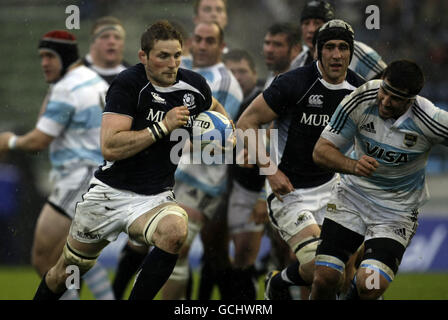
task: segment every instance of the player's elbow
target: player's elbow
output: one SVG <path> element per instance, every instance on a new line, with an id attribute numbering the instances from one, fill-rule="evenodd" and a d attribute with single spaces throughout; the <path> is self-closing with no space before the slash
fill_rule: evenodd
<path id="1" fill-rule="evenodd" d="M 321 140 L 318 140 L 313 150 L 312 157 L 315 164 L 321 167 L 325 167 L 325 162 L 326 164 L 325 157 L 326 153 L 324 144 L 323 144 Z"/>
<path id="2" fill-rule="evenodd" d="M 102 153 L 104 160 L 109 161 L 113 161 L 120 160 L 119 157 L 119 153 L 115 150 L 112 148 L 108 148 L 110 147 L 103 146 L 102 149 Z"/>

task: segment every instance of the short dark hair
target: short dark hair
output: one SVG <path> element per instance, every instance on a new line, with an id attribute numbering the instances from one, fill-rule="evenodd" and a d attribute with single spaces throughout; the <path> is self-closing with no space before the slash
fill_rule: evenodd
<path id="1" fill-rule="evenodd" d="M 413 95 L 418 95 L 424 85 L 424 76 L 422 71 L 420 67 L 414 62 L 410 60 L 403 59 L 401 60 L 394 61 L 388 65 L 383 74 L 383 79 L 387 79 L 390 85 L 398 89 L 406 90 L 408 94 Z"/>
<path id="2" fill-rule="evenodd" d="M 223 55 L 223 62 L 230 61 L 239 61 L 243 60 L 243 59 L 247 61 L 249 66 L 251 70 L 255 72 L 256 68 L 255 63 L 253 58 L 249 53 L 248 51 L 241 49 L 233 49 Z"/>
<path id="3" fill-rule="evenodd" d="M 178 40 L 182 47 L 183 43 L 182 35 L 166 20 L 159 20 L 152 25 L 142 34 L 141 39 L 141 49 L 148 55 L 153 47 L 155 42 L 159 40 Z"/>
<path id="4" fill-rule="evenodd" d="M 290 23 L 276 23 L 272 25 L 271 25 L 267 31 L 267 33 L 272 34 L 270 35 L 285 34 L 287 37 L 287 41 L 290 47 L 301 43 L 301 33 L 300 29 L 297 25 Z"/>
<path id="5" fill-rule="evenodd" d="M 203 1 L 201 0 L 195 0 L 193 4 L 193 9 L 195 14 L 197 15 L 198 13 L 199 8 L 200 4 Z M 227 0 L 222 0 L 222 1 L 224 4 L 227 9 Z"/>

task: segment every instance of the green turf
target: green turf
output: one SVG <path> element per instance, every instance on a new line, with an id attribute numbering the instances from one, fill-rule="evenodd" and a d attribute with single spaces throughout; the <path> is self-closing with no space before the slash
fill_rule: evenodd
<path id="1" fill-rule="evenodd" d="M 407 273 L 403 274 L 398 274 L 385 295 L 385 300 L 448 300 L 448 273 L 418 273 L 412 274 Z M 40 280 L 35 271 L 30 267 L 0 267 L 0 300 L 28 300 L 32 298 Z M 93 297 L 89 290 L 84 285 L 80 298 L 84 300 L 93 299 Z M 193 293 L 193 300 L 197 297 L 196 293 L 198 286 L 198 275 L 194 272 Z M 262 277 L 259 278 L 259 286 L 258 299 L 262 299 L 264 286 Z M 213 293 L 212 299 L 219 299 L 218 291 L 215 289 Z M 126 296 L 130 293 L 130 286 L 127 291 Z"/>

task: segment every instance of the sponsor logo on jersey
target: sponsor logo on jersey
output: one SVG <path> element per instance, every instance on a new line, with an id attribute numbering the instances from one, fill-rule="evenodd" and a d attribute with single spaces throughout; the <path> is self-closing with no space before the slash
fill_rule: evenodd
<path id="1" fill-rule="evenodd" d="M 183 102 L 184 106 L 185 106 L 190 110 L 196 108 L 194 95 L 190 93 L 186 93 L 183 97 Z"/>
<path id="2" fill-rule="evenodd" d="M 154 111 L 154 109 L 150 108 L 148 115 L 146 119 L 147 120 L 154 122 L 158 122 L 162 121 L 162 120 L 164 116 L 165 112 L 160 110 Z"/>
<path id="3" fill-rule="evenodd" d="M 310 95 L 308 99 L 308 107 L 316 107 L 321 108 L 323 105 L 323 100 L 322 102 L 323 95 Z"/>
<path id="4" fill-rule="evenodd" d="M 302 113 L 302 119 L 301 117 L 300 123 L 312 126 L 321 126 L 325 127 L 328 123 L 330 119 L 330 116 L 326 114 L 316 114 L 310 113 L 312 114 L 308 114 L 305 112 Z"/>
<path id="5" fill-rule="evenodd" d="M 370 122 L 370 123 L 365 124 L 360 127 L 360 131 L 363 130 L 367 131 L 368 132 L 376 134 L 376 131 L 374 126 L 374 122 Z"/>
<path id="6" fill-rule="evenodd" d="M 404 136 L 404 145 L 408 147 L 413 147 L 417 142 L 417 135 L 412 134 L 410 133 L 406 133 Z"/>
<path id="7" fill-rule="evenodd" d="M 159 95 L 159 94 L 155 92 L 151 92 L 152 97 L 153 95 L 153 99 L 152 101 L 156 103 L 165 104 L 166 104 L 166 102 L 164 98 Z"/>
<path id="8" fill-rule="evenodd" d="M 365 142 L 366 144 L 366 154 L 369 156 L 384 160 L 385 162 L 394 163 L 407 163 L 408 161 L 408 154 L 406 153 L 402 153 L 394 151 L 388 151 L 383 148 L 380 147 L 375 145 L 371 145 L 369 142 Z"/>

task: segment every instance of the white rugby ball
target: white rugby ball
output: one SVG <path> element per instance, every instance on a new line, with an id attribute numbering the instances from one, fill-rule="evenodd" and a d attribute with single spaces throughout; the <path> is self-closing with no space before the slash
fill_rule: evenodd
<path id="1" fill-rule="evenodd" d="M 212 143 L 216 146 L 220 147 L 223 149 L 233 148 L 233 127 L 229 119 L 220 113 L 215 111 L 204 111 L 197 116 L 193 122 L 193 129 L 192 136 L 194 145 L 195 140 L 200 140 L 201 144 L 201 149 Z"/>

